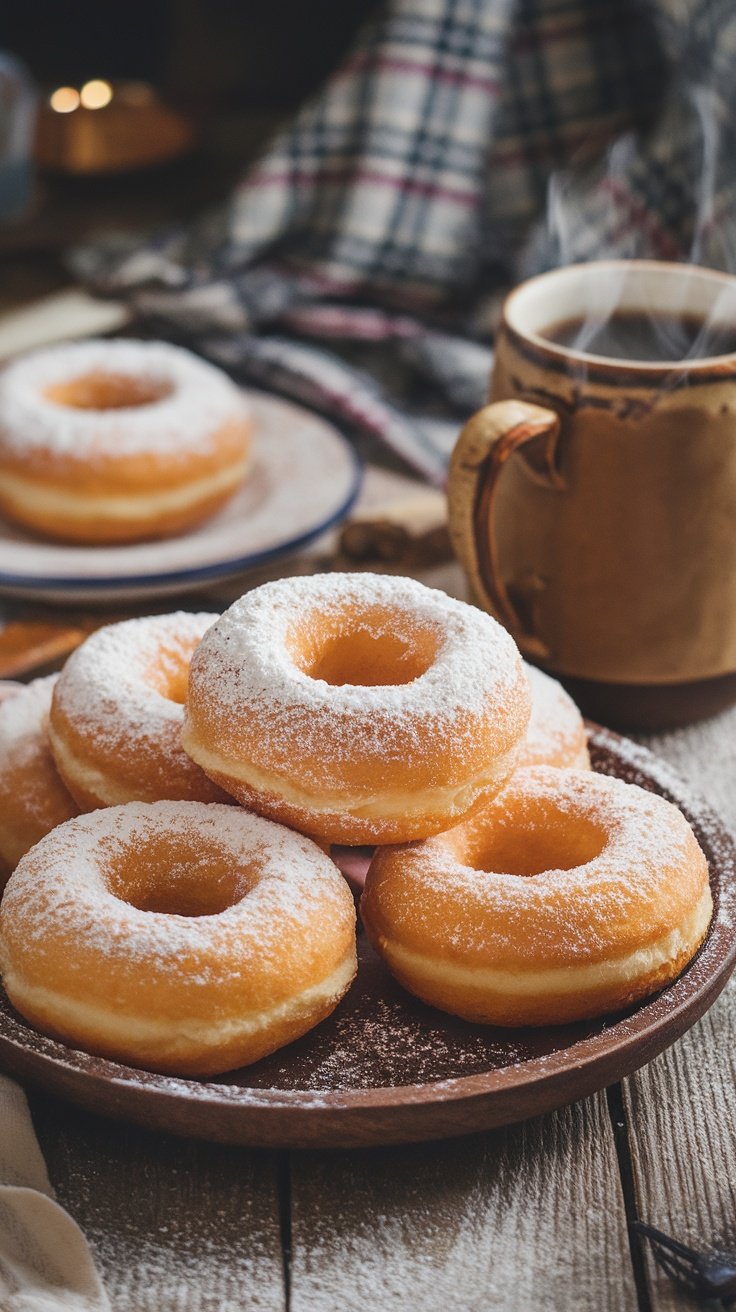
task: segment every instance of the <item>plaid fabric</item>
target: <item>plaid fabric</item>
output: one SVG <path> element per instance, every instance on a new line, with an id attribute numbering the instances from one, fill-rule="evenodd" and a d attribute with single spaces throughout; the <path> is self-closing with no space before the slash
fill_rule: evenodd
<path id="1" fill-rule="evenodd" d="M 440 483 L 459 422 L 482 398 L 488 372 L 490 335 L 500 292 L 521 274 L 598 255 L 647 255 L 733 266 L 732 192 L 736 175 L 730 85 L 736 65 L 736 8 L 731 0 L 429 0 L 390 0 L 319 96 L 306 106 L 243 181 L 225 209 L 188 231 L 169 232 L 126 253 L 86 252 L 79 266 L 99 290 L 130 296 L 141 316 L 160 331 L 180 337 L 245 379 L 293 396 L 386 443 L 425 476 Z M 696 183 L 705 182 L 711 200 L 697 212 Z M 703 128 L 706 121 L 720 127 L 719 139 Z"/>

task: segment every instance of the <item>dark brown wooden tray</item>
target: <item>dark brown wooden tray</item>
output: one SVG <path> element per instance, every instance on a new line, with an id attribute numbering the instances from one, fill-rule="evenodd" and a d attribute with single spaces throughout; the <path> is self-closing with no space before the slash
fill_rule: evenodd
<path id="1" fill-rule="evenodd" d="M 399 1143 L 451 1136 L 516 1122 L 585 1096 L 645 1064 L 686 1031 L 715 1000 L 736 964 L 736 850 L 732 837 L 714 814 L 650 753 L 608 731 L 595 729 L 590 740 L 594 767 L 662 794 L 679 805 L 690 821 L 709 862 L 715 911 L 708 937 L 694 961 L 677 981 L 651 1000 L 629 1012 L 594 1022 L 535 1030 L 505 1030 L 468 1024 L 426 1007 L 402 991 L 362 939 L 359 978 L 335 1014 L 307 1036 L 256 1065 L 207 1082 L 164 1077 L 92 1057 L 32 1031 L 2 996 L 0 1003 L 0 1068 L 99 1113 L 186 1136 L 236 1144 L 291 1147 L 328 1147 Z"/>

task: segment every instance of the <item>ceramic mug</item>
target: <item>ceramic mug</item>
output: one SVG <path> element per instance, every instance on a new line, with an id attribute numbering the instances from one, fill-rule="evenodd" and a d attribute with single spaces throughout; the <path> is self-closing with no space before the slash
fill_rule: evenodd
<path id="1" fill-rule="evenodd" d="M 618 261 L 566 267 L 535 277 L 518 287 L 505 302 L 487 405 L 464 428 L 452 457 L 449 485 L 450 531 L 476 600 L 506 624 L 526 656 L 567 679 L 592 714 L 607 715 L 609 720 L 653 727 L 695 718 L 736 700 L 736 354 L 667 362 L 598 356 L 548 340 L 544 333 L 565 320 L 604 317 L 608 309 L 712 318 L 716 325 L 736 327 L 736 277 L 691 266 L 639 261 Z"/>

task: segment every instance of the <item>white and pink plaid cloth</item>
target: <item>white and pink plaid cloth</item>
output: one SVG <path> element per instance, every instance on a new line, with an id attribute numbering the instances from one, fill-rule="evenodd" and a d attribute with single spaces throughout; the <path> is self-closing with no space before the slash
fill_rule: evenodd
<path id="1" fill-rule="evenodd" d="M 349 57 L 240 184 L 227 206 L 189 230 L 168 232 L 121 255 L 88 251 L 81 266 L 96 289 L 131 298 L 139 314 L 158 331 L 183 339 L 242 378 L 315 406 L 353 430 L 380 439 L 430 480 L 440 483 L 458 424 L 482 398 L 488 371 L 492 324 L 500 292 L 521 275 L 559 263 L 605 256 L 650 256 L 736 268 L 735 183 L 736 6 L 732 0 L 390 0 L 360 36 Z"/>

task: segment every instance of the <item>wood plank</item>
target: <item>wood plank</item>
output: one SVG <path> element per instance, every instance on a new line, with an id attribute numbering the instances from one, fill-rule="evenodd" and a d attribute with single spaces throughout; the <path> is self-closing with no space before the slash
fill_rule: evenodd
<path id="1" fill-rule="evenodd" d="M 638 736 L 638 740 L 665 759 L 698 791 L 732 828 L 736 829 L 736 706 L 730 710 L 699 724 L 657 735 Z"/>
<path id="2" fill-rule="evenodd" d="M 725 1246 L 736 1252 L 736 978 L 709 1012 L 683 1039 L 624 1084 L 624 1098 L 640 1218 L 695 1247 Z M 736 709 L 699 726 L 644 740 L 692 782 L 729 823 L 736 826 Z M 683 1306 L 683 1297 L 647 1257 L 653 1312 L 673 1312 Z"/>
<path id="3" fill-rule="evenodd" d="M 736 982 L 732 982 L 713 1008 L 686 1037 L 625 1083 L 624 1097 L 640 1219 L 699 1249 L 719 1246 L 736 1253 Z M 646 1254 L 653 1312 L 672 1312 L 683 1307 L 682 1296 Z"/>
<path id="4" fill-rule="evenodd" d="M 114 1312 L 283 1312 L 286 1306 L 277 1181 L 278 1160 L 275 1154 L 185 1141 L 96 1117 L 36 1092 L 29 1097 L 34 1123 L 58 1201 L 74 1216 L 92 1246 Z"/>
<path id="5" fill-rule="evenodd" d="M 130 309 L 124 304 L 94 297 L 82 289 L 74 287 L 55 292 L 0 315 L 0 361 L 5 361 L 24 352 L 69 339 L 98 336 L 122 329 L 131 319 Z"/>
<path id="6" fill-rule="evenodd" d="M 527 1312 L 535 1307 L 554 1312 L 632 1312 L 637 1306 L 615 1148 L 604 1096 L 600 1095 L 553 1114 L 507 1130 L 439 1144 L 346 1153 L 299 1154 L 292 1157 L 291 1312 L 364 1312 L 369 1305 L 387 1312 Z"/>

